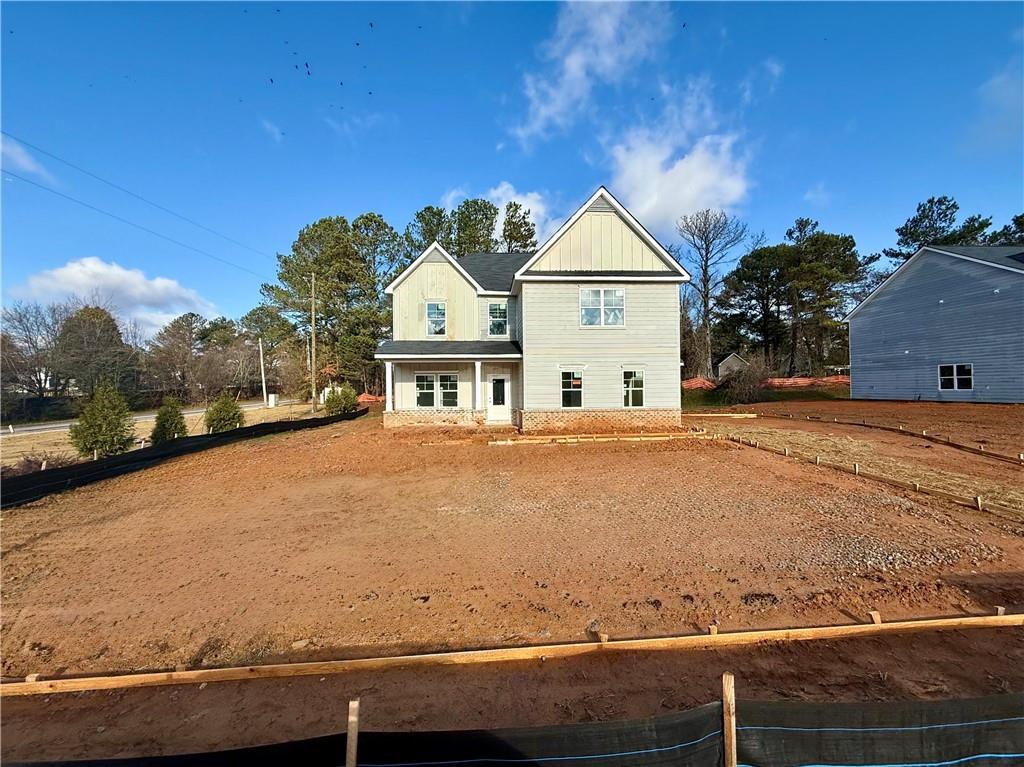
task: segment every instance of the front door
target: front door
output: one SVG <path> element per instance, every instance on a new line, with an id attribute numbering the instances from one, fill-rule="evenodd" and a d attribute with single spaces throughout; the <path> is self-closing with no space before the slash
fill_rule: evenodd
<path id="1" fill-rule="evenodd" d="M 487 420 L 491 422 L 511 422 L 511 417 L 509 398 L 509 377 L 505 375 L 488 375 Z"/>

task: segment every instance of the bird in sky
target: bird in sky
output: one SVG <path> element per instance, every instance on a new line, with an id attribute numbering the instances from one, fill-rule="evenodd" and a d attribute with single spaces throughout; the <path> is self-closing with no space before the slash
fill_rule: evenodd
<path id="1" fill-rule="evenodd" d="M 273 78 L 270 78 L 270 84 L 274 84 L 274 82 Z"/>
<path id="2" fill-rule="evenodd" d="M 369 22 L 369 26 L 371 29 L 374 28 L 374 24 L 371 20 L 371 22 Z"/>

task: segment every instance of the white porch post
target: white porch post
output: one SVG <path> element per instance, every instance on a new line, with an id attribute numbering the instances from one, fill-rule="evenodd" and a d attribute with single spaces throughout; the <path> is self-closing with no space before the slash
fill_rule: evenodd
<path id="1" fill-rule="evenodd" d="M 483 396 L 481 379 L 482 363 L 480 360 L 476 360 L 474 364 L 475 368 L 475 409 L 478 411 L 483 409 Z"/>
<path id="2" fill-rule="evenodd" d="M 385 361 L 385 411 L 390 412 L 394 410 L 393 399 L 393 363 L 390 361 Z"/>

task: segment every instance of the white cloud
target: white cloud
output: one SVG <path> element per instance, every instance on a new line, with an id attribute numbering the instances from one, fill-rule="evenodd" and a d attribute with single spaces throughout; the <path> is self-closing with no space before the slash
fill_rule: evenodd
<path id="1" fill-rule="evenodd" d="M 810 204 L 817 207 L 826 207 L 831 201 L 831 193 L 826 190 L 824 182 L 819 181 L 805 192 L 803 199 Z"/>
<path id="2" fill-rule="evenodd" d="M 442 196 L 440 202 L 442 207 L 449 210 L 454 209 L 459 201 L 467 197 L 467 193 L 463 187 L 454 187 L 446 191 Z"/>
<path id="3" fill-rule="evenodd" d="M 495 229 L 495 237 L 500 237 L 504 221 L 504 209 L 506 204 L 511 201 L 518 202 L 530 211 L 530 217 L 536 227 L 538 244 L 546 240 L 557 227 L 561 221 L 552 219 L 549 205 L 543 193 L 535 191 L 527 192 L 519 192 L 509 181 L 501 181 L 498 185 L 488 191 L 486 197 L 500 209 Z"/>
<path id="4" fill-rule="evenodd" d="M 739 134 L 720 129 L 710 94 L 710 82 L 706 79 L 690 80 L 682 94 L 673 88 L 662 88 L 667 105 L 655 124 L 632 127 L 610 149 L 612 172 L 611 189 L 638 218 L 657 232 L 668 233 L 680 215 L 708 207 L 729 209 L 743 201 L 752 185 L 748 177 L 748 156 L 738 148 Z"/>
<path id="5" fill-rule="evenodd" d="M 38 178 L 50 184 L 55 184 L 56 180 L 48 170 L 40 163 L 20 144 L 5 136 L 0 136 L 0 164 L 5 169 L 36 176 Z"/>
<path id="6" fill-rule="evenodd" d="M 1020 58 L 1016 57 L 1002 70 L 996 73 L 977 89 L 979 113 L 970 129 L 971 142 L 975 147 L 988 150 L 1019 146 L 1021 136 L 1024 132 L 1024 77 Z"/>
<path id="7" fill-rule="evenodd" d="M 264 130 L 271 138 L 274 142 L 279 144 L 283 142 L 284 133 L 276 124 L 266 119 L 261 119 L 261 125 Z"/>
<path id="8" fill-rule="evenodd" d="M 124 317 L 136 320 L 145 334 L 150 335 L 168 321 L 181 313 L 192 311 L 208 316 L 215 314 L 215 306 L 194 290 L 185 287 L 173 279 L 162 277 L 147 277 L 141 269 L 127 269 L 114 262 L 107 262 L 95 257 L 86 257 L 31 276 L 23 286 L 13 289 L 12 294 L 20 297 L 41 300 L 57 300 L 73 296 L 102 301 L 114 308 Z"/>
<path id="9" fill-rule="evenodd" d="M 665 4 L 615 3 L 580 3 L 561 5 L 554 35 L 542 45 L 541 56 L 550 65 L 545 73 L 527 73 L 524 78 L 524 90 L 528 103 L 528 113 L 524 121 L 511 131 L 525 145 L 531 140 L 545 137 L 554 129 L 563 130 L 572 124 L 579 113 L 589 107 L 594 86 L 620 82 L 636 64 L 652 56 L 658 45 L 666 39 L 669 26 L 670 14 Z"/>
<path id="10" fill-rule="evenodd" d="M 739 84 L 741 103 L 744 107 L 754 103 L 764 96 L 769 96 L 773 94 L 778 86 L 784 72 L 784 64 L 773 58 L 768 58 L 753 68 Z"/>

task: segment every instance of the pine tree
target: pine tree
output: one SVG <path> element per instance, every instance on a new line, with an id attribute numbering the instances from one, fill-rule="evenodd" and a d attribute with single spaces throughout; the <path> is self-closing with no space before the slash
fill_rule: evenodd
<path id="1" fill-rule="evenodd" d="M 80 455 L 86 457 L 98 456 L 103 457 L 123 453 L 131 447 L 134 437 L 134 421 L 124 397 L 109 383 L 101 383 L 96 386 L 94 394 L 83 410 L 76 424 L 70 426 L 70 439 Z"/>
<path id="2" fill-rule="evenodd" d="M 501 243 L 507 253 L 531 251 L 537 249 L 536 228 L 530 219 L 530 209 L 524 209 L 520 203 L 510 200 L 506 205 L 502 233 Z"/>
<path id="3" fill-rule="evenodd" d="M 207 410 L 205 416 L 205 422 L 208 432 L 218 433 L 234 429 L 244 424 L 244 415 L 236 400 L 228 391 L 224 391 L 218 398 Z"/>
<path id="4" fill-rule="evenodd" d="M 187 428 L 180 403 L 175 397 L 165 397 L 156 415 L 155 424 L 151 436 L 151 441 L 155 445 L 166 442 L 187 434 Z"/>

